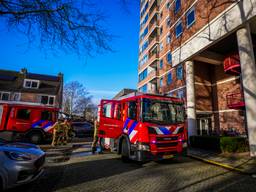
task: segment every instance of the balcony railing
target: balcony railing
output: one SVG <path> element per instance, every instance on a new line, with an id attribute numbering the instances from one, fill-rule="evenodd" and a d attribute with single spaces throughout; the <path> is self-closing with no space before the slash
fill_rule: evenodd
<path id="1" fill-rule="evenodd" d="M 242 92 L 238 92 L 234 93 L 228 93 L 226 97 L 227 103 L 228 108 L 233 109 L 240 109 L 245 107 L 244 96 Z"/>
<path id="2" fill-rule="evenodd" d="M 227 73 L 231 74 L 236 75 L 240 74 L 241 70 L 240 65 L 240 61 L 239 54 L 232 54 L 225 58 L 223 63 L 224 65 L 224 71 Z"/>
<path id="3" fill-rule="evenodd" d="M 144 85 L 145 83 L 146 82 L 150 80 L 152 80 L 156 78 L 157 78 L 157 71 L 156 70 L 152 70 L 147 76 L 147 77 L 138 83 L 139 88 L 140 87 Z"/>

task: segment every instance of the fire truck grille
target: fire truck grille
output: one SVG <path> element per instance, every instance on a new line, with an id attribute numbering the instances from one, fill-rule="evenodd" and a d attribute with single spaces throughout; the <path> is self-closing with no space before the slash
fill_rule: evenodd
<path id="1" fill-rule="evenodd" d="M 36 160 L 34 164 L 36 168 L 40 168 L 42 165 L 43 167 L 43 165 L 45 161 L 45 155 L 41 157 L 37 160 Z"/>
<path id="2" fill-rule="evenodd" d="M 173 136 L 175 137 L 157 137 L 156 140 L 159 141 L 174 141 L 178 140 L 178 136 Z"/>
<path id="3" fill-rule="evenodd" d="M 156 144 L 157 148 L 170 147 L 172 147 L 177 146 L 178 142 L 173 142 L 169 143 L 158 143 Z"/>

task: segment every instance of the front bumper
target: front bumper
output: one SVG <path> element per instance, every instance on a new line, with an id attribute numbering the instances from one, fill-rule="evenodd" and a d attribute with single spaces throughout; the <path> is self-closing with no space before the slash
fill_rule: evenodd
<path id="1" fill-rule="evenodd" d="M 5 189 L 12 188 L 21 185 L 29 183 L 34 181 L 40 177 L 43 174 L 44 170 L 43 165 L 44 167 L 45 158 L 45 154 L 37 159 L 32 161 L 13 161 L 13 160 L 8 163 L 5 165 L 6 169 L 6 179 Z"/>

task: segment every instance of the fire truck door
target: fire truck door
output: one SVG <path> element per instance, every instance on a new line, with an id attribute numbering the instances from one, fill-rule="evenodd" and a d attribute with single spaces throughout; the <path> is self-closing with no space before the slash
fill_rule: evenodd
<path id="1" fill-rule="evenodd" d="M 122 120 L 121 105 L 120 101 L 112 100 L 102 100 L 101 103 L 102 109 L 101 107 L 100 114 L 100 129 L 104 131 L 105 133 L 105 137 L 108 138 L 116 138 L 121 134 L 122 130 Z"/>

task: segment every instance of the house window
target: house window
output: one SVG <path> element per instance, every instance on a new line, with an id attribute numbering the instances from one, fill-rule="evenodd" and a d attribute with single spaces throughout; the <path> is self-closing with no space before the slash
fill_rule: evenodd
<path id="1" fill-rule="evenodd" d="M 179 65 L 176 70 L 176 75 L 178 80 L 182 80 L 183 78 L 183 69 L 182 65 Z"/>
<path id="2" fill-rule="evenodd" d="M 25 120 L 29 120 L 30 118 L 30 116 L 31 110 L 25 109 L 18 109 L 16 116 L 17 119 Z"/>
<path id="3" fill-rule="evenodd" d="M 163 59 L 161 59 L 159 64 L 159 68 L 162 69 L 163 67 Z"/>
<path id="4" fill-rule="evenodd" d="M 55 100 L 54 96 L 50 96 L 44 95 L 45 96 L 41 96 L 41 104 L 48 105 L 54 105 L 54 100 Z"/>
<path id="5" fill-rule="evenodd" d="M 160 78 L 160 81 L 159 86 L 162 87 L 163 85 L 163 78 Z"/>
<path id="6" fill-rule="evenodd" d="M 21 93 L 14 93 L 13 96 L 12 100 L 15 101 L 20 101 Z"/>
<path id="7" fill-rule="evenodd" d="M 10 93 L 8 92 L 0 92 L 0 100 L 6 101 L 10 100 Z"/>
<path id="8" fill-rule="evenodd" d="M 172 73 L 170 73 L 172 72 L 168 73 L 167 78 L 167 83 L 169 86 L 172 82 Z"/>
<path id="9" fill-rule="evenodd" d="M 25 88 L 29 88 L 38 89 L 39 87 L 39 80 L 35 80 L 25 79 L 24 82 L 23 87 Z"/>
<path id="10" fill-rule="evenodd" d="M 195 21 L 195 8 L 194 7 L 192 8 L 187 12 L 186 17 L 187 28 L 191 27 L 194 23 Z"/>
<path id="11" fill-rule="evenodd" d="M 167 35 L 166 40 L 166 42 L 168 45 L 171 41 L 171 35 L 169 35 L 171 34 Z"/>
<path id="12" fill-rule="evenodd" d="M 177 14 L 181 8 L 181 0 L 175 0 L 174 9 L 174 13 Z"/>
<path id="13" fill-rule="evenodd" d="M 183 31 L 182 25 L 182 21 L 181 20 L 176 24 L 175 29 L 176 38 L 180 37 Z"/>
<path id="14" fill-rule="evenodd" d="M 168 63 L 171 64 L 172 62 L 172 56 L 170 52 L 169 52 L 166 57 Z"/>

